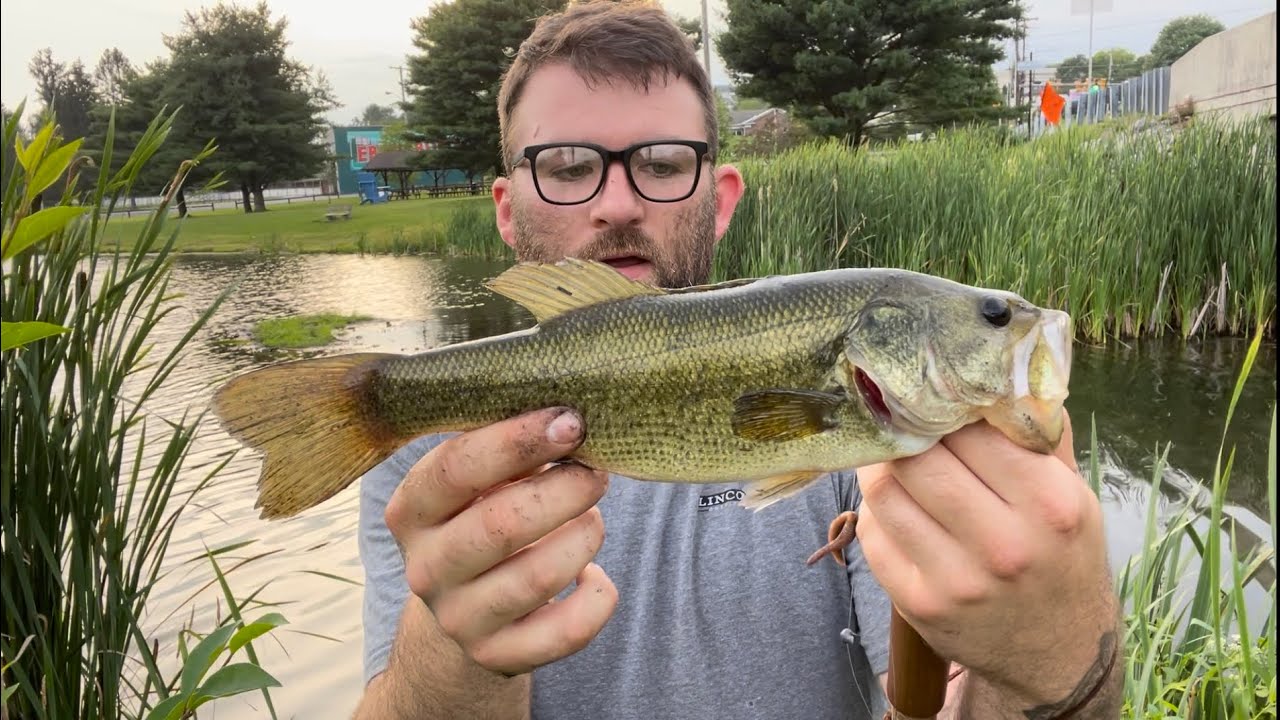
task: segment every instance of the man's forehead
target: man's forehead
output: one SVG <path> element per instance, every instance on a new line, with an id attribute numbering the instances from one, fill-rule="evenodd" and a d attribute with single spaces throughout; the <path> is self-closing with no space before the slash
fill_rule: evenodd
<path id="1" fill-rule="evenodd" d="M 584 78 L 565 63 L 554 63 L 540 68 L 530 75 L 511 117 L 511 136 L 516 147 L 546 142 L 571 141 L 591 141 L 612 146 L 660 137 L 705 140 L 705 129 L 701 104 L 691 83 L 683 78 L 657 76 L 650 78 L 647 89 L 624 77 Z"/>

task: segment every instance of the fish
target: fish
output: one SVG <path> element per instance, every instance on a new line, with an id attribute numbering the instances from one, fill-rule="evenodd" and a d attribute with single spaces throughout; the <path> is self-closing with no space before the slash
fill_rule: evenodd
<path id="1" fill-rule="evenodd" d="M 975 287 L 932 275 L 888 268 L 847 268 L 739 279 L 670 290 L 635 281 L 599 261 L 568 258 L 555 262 L 518 262 L 487 282 L 488 288 L 529 310 L 537 324 L 518 331 L 446 345 L 415 354 L 355 353 L 291 361 L 255 369 L 226 381 L 214 394 L 213 411 L 230 436 L 264 455 L 255 506 L 267 520 L 293 516 L 328 500 L 415 437 L 432 433 L 463 432 L 537 409 L 561 406 L 578 411 L 584 422 L 584 440 L 565 460 L 639 480 L 688 483 L 743 482 L 742 506 L 757 511 L 801 491 L 823 474 L 919 454 L 961 427 L 984 419 L 1022 447 L 1047 455 L 1060 441 L 1071 366 L 1072 317 L 1064 311 L 1037 307 L 1013 292 Z"/>

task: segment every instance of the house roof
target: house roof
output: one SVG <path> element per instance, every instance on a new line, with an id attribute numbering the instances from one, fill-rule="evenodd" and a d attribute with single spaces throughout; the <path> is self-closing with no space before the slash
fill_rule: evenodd
<path id="1" fill-rule="evenodd" d="M 412 158 L 420 154 L 418 150 L 389 150 L 379 152 L 365 164 L 362 170 L 367 171 L 388 171 L 415 170 L 420 169 L 410 163 Z"/>
<path id="2" fill-rule="evenodd" d="M 772 107 L 750 110 L 739 110 L 729 111 L 731 127 L 738 128 L 745 128 L 753 125 L 767 116 L 777 113 L 784 112 L 778 108 Z"/>

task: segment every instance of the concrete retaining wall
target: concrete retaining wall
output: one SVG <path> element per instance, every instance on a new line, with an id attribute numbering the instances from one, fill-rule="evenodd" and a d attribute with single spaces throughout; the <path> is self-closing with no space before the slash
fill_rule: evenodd
<path id="1" fill-rule="evenodd" d="M 1274 117 L 1276 106 L 1277 57 L 1276 48 L 1276 13 L 1272 12 L 1207 38 L 1172 65 L 1170 83 L 1169 110 L 1189 96 L 1194 101 L 1196 115 L 1227 115 L 1234 118 L 1262 115 Z"/>

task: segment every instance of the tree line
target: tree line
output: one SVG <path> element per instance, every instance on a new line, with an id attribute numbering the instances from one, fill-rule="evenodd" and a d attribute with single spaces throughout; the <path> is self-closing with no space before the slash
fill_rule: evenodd
<path id="1" fill-rule="evenodd" d="M 808 3 L 785 0 L 726 0 L 723 32 L 703 39 L 698 21 L 675 17 L 695 47 L 712 41 L 739 96 L 786 110 L 787 126 L 765 130 L 789 136 L 765 141 L 725 137 L 744 154 L 782 148 L 797 136 L 843 137 L 854 148 L 873 140 L 959 124 L 992 123 L 1019 116 L 1026 110 L 1004 104 L 993 66 L 1005 57 L 1004 44 L 1019 34 L 1025 11 L 1021 0 L 901 0 L 892 3 L 842 0 Z M 45 112 L 55 113 L 66 137 L 84 136 L 89 154 L 100 153 L 108 122 L 114 117 L 119 159 L 162 108 L 181 108 L 168 142 L 142 179 L 147 192 L 162 193 L 174 166 L 213 143 L 218 149 L 192 179 L 219 177 L 243 194 L 245 212 L 265 210 L 263 191 L 273 182 L 314 176 L 334 154 L 324 143 L 325 112 L 338 106 L 323 73 L 288 57 L 287 19 L 272 19 L 264 2 L 252 8 L 220 4 L 185 14 L 181 31 L 164 39 L 168 55 L 136 68 L 116 49 L 105 52 L 91 73 L 79 61 L 60 63 L 45 49 L 29 65 Z M 567 0 L 445 0 L 410 21 L 414 50 L 408 58 L 403 101 L 393 108 L 370 104 L 356 121 L 385 126 L 387 147 L 428 146 L 413 159 L 420 167 L 460 169 L 473 177 L 501 170 L 496 100 L 501 79 L 521 41 L 530 33 L 538 16 L 563 9 Z M 1175 20 L 1151 49 L 1153 60 L 1186 45 L 1187 31 Z M 728 109 L 721 101 L 721 128 L 728 135 Z M 1125 66 L 1137 60 L 1120 55 Z M 1075 72 L 1065 62 L 1060 72 Z"/>
<path id="2" fill-rule="evenodd" d="M 1227 29 L 1222 23 L 1209 15 L 1197 14 L 1175 18 L 1164 26 L 1147 54 L 1137 55 L 1125 48 L 1113 48 L 1096 51 L 1093 56 L 1093 79 L 1106 78 L 1108 83 L 1119 83 L 1152 69 L 1171 65 L 1206 38 Z M 1088 80 L 1089 68 L 1089 57 L 1081 52 L 1063 59 L 1055 68 L 1055 80 L 1061 84 Z"/>
<path id="3" fill-rule="evenodd" d="M 179 164 L 212 144 L 218 149 L 188 177 L 192 181 L 215 179 L 241 191 L 244 212 L 265 211 L 264 190 L 274 182 L 314 176 L 333 155 L 326 145 L 323 113 L 337 106 L 324 74 L 287 57 L 286 18 L 272 19 L 265 2 L 251 8 L 222 4 L 185 13 L 181 31 L 163 39 L 168 55 L 137 68 L 115 47 L 104 52 L 91 74 L 78 59 L 69 63 L 56 60 L 49 49 L 40 50 L 28 65 L 41 107 L 32 124 L 37 125 L 54 116 L 64 138 L 84 137 L 83 152 L 100 164 L 108 131 L 113 128 L 112 172 L 118 170 L 149 126 L 163 110 L 178 111 L 167 140 L 143 171 L 136 185 L 142 194 L 163 195 Z M 181 187 L 174 198 L 180 214 L 186 215 L 186 197 Z"/>

